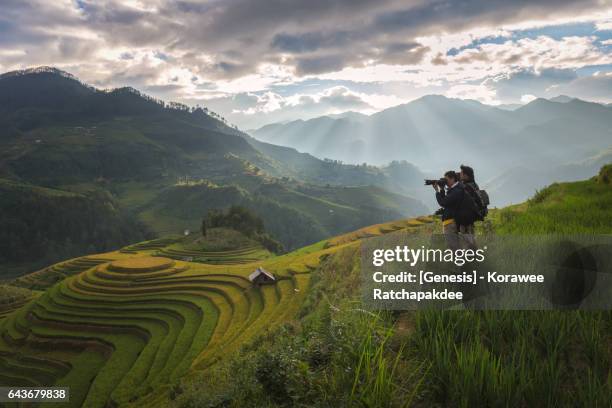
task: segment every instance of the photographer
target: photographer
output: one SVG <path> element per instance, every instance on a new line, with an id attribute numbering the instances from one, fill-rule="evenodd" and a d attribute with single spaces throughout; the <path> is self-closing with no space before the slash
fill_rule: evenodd
<path id="1" fill-rule="evenodd" d="M 459 239 L 459 231 L 455 218 L 462 204 L 465 192 L 462 183 L 459 182 L 459 175 L 453 170 L 445 172 L 444 179 L 446 184 L 447 190 L 439 183 L 434 183 L 433 187 L 436 192 L 436 199 L 439 205 L 443 208 L 442 217 L 443 231 L 447 244 L 450 249 L 456 249 L 460 248 Z"/>

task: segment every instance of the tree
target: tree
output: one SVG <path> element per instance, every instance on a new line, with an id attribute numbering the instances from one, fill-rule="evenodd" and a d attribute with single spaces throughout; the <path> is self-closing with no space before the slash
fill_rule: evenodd
<path id="1" fill-rule="evenodd" d="M 201 226 L 201 232 L 203 237 L 206 237 L 207 233 L 206 227 L 207 227 L 206 223 L 206 219 L 205 217 L 202 221 Z"/>

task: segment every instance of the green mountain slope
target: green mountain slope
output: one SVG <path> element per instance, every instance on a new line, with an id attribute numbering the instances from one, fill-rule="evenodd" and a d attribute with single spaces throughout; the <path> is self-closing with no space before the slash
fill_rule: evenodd
<path id="1" fill-rule="evenodd" d="M 372 195 L 383 194 L 386 198 L 368 206 L 345 206 L 339 194 L 331 193 L 324 199 L 310 195 L 327 184 L 330 191 L 341 191 L 340 186 L 363 186 L 376 185 L 406 193 L 402 186 L 383 171 L 367 166 L 347 166 L 301 155 L 293 150 L 256 142 L 204 108 L 190 109 L 185 106 L 156 100 L 130 88 L 102 91 L 79 82 L 77 78 L 56 69 L 43 68 L 0 74 L 0 177 L 20 183 L 91 196 L 110 196 L 119 207 L 118 211 L 127 213 L 157 233 L 182 233 L 184 229 L 195 230 L 208 209 L 244 204 L 264 218 L 267 228 L 288 248 L 295 248 L 331 235 L 372 223 L 421 213 L 426 210 L 419 201 L 367 187 L 354 189 L 354 202 L 372 202 Z M 87 235 L 85 247 L 91 244 L 99 248 L 91 235 Z M 280 190 L 266 191 L 268 185 L 283 185 Z M 126 242 L 117 238 L 113 246 L 118 247 Z M 14 242 L 27 242 L 24 236 Z"/>
<path id="2" fill-rule="evenodd" d="M 149 235 L 145 227 L 117 208 L 117 204 L 110 195 L 101 192 L 86 194 L 81 194 L 46 188 L 0 179 L 0 262 L 3 279 L 41 267 L 60 260 L 84 254 L 102 252 L 137 240 L 141 240 Z"/>
<path id="3" fill-rule="evenodd" d="M 367 224 L 383 222 L 390 219 L 394 219 L 426 213 L 427 209 L 415 200 L 391 193 L 376 187 L 323 187 L 314 185 L 289 183 L 275 180 L 250 185 L 248 189 L 235 186 L 221 186 L 206 184 L 179 185 L 166 188 L 140 209 L 144 221 L 160 234 L 175 231 L 180 227 L 186 229 L 197 230 L 202 217 L 210 209 L 223 207 L 231 203 L 247 207 L 262 217 L 268 231 L 288 248 L 295 248 L 324 238 L 341 231 L 349 231 Z"/>

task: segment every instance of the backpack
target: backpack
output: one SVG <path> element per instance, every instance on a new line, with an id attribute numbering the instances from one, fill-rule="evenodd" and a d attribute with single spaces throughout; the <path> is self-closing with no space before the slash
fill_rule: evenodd
<path id="1" fill-rule="evenodd" d="M 480 219 L 481 215 L 478 205 L 470 193 L 465 188 L 463 197 L 454 217 L 457 225 L 472 225 L 475 221 Z"/>
<path id="2" fill-rule="evenodd" d="M 488 194 L 485 190 L 477 190 L 476 193 L 477 193 L 479 197 L 481 202 L 480 211 L 482 218 L 481 220 L 484 220 L 488 213 L 488 206 L 490 202 Z"/>
<path id="3" fill-rule="evenodd" d="M 464 187 L 465 191 L 470 195 L 476 207 L 477 215 L 477 220 L 483 221 L 488 213 L 488 206 L 490 202 L 488 194 L 485 190 L 477 189 L 470 184 L 465 184 Z"/>

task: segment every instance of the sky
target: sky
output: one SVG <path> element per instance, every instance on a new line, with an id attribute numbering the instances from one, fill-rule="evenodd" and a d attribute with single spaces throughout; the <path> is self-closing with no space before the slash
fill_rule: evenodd
<path id="1" fill-rule="evenodd" d="M 576 1 L 554 0 L 401 0 L 59 0 L 0 0 L 0 72 L 45 65 L 60 68 L 99 88 L 131 86 L 155 97 L 209 108 L 225 117 L 231 123 L 247 131 L 269 123 L 351 111 L 369 114 L 431 94 L 475 100 L 492 105 L 526 103 L 538 97 L 552 97 L 563 94 L 604 103 L 612 103 L 612 0 Z"/>

